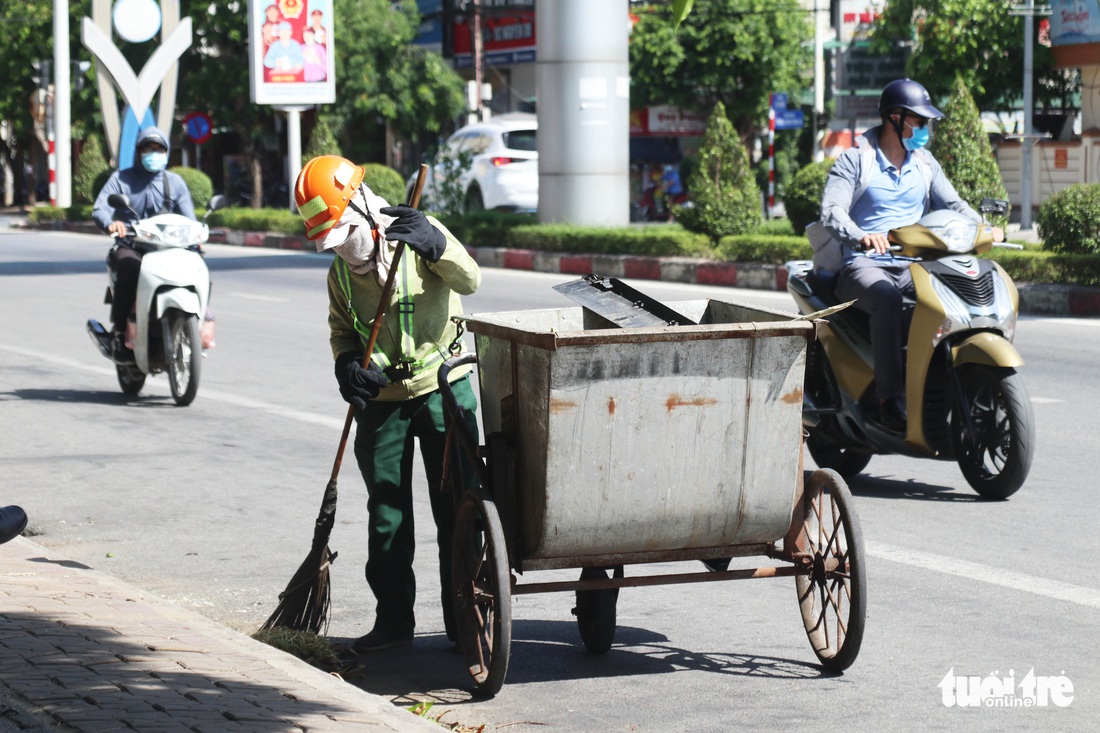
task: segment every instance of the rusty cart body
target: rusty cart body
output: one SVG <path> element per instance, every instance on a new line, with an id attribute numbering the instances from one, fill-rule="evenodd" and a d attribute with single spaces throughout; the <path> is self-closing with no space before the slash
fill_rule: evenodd
<path id="1" fill-rule="evenodd" d="M 802 390 L 807 342 L 813 338 L 813 324 L 782 312 L 711 299 L 672 304 L 696 324 L 622 329 L 583 307 L 492 313 L 462 318 L 475 337 L 476 353 L 454 357 L 440 369 L 440 384 L 450 418 L 444 476 L 458 503 L 452 570 L 459 644 L 478 693 L 494 695 L 505 681 L 511 640 L 511 596 L 525 593 L 574 591 L 581 640 L 593 654 L 608 651 L 614 639 L 616 597 L 621 587 L 794 575 L 799 604 L 812 647 L 825 669 L 842 671 L 855 660 L 862 638 L 866 597 L 862 537 L 846 484 L 834 471 L 818 471 L 805 478 L 801 458 Z M 451 368 L 475 361 L 477 365 L 486 444 L 480 445 L 454 416 L 458 408 L 446 379 Z M 626 565 L 703 560 L 697 571 L 628 576 Z M 580 568 L 578 581 L 526 582 L 531 571 Z M 767 557 L 763 567 L 728 569 L 730 558 Z"/>

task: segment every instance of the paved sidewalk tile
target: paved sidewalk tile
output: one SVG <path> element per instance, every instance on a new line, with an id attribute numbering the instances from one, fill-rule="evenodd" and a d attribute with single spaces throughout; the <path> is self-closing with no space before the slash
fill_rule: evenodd
<path id="1" fill-rule="evenodd" d="M 56 554 L 22 537 L 0 547 L 0 729 L 105 733 L 112 731 L 244 733 L 297 733 L 306 731 L 431 732 L 441 728 L 297 659 L 181 607 Z"/>

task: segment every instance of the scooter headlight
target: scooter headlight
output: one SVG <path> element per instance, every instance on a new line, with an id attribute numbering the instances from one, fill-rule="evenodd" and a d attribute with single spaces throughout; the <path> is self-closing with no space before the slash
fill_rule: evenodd
<path id="1" fill-rule="evenodd" d="M 954 331 L 970 327 L 971 316 L 969 306 L 947 286 L 937 278 L 933 277 L 931 281 L 932 288 L 938 297 L 944 310 L 945 318 L 943 322 L 937 329 L 933 338 L 933 346 L 937 345 L 947 336 Z"/>
<path id="2" fill-rule="evenodd" d="M 929 229 L 944 242 L 950 252 L 963 253 L 970 252 L 974 247 L 979 227 L 977 223 L 961 219 L 953 219 L 941 226 L 930 226 Z"/>
<path id="3" fill-rule="evenodd" d="M 158 223 L 135 226 L 138 238 L 150 242 L 173 246 L 187 246 L 205 241 L 206 237 L 201 236 L 201 225 L 197 223 Z"/>

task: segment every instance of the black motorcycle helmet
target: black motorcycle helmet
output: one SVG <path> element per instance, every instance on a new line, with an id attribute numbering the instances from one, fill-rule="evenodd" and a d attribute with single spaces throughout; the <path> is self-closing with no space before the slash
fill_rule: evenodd
<path id="1" fill-rule="evenodd" d="M 887 85 L 881 92 L 878 109 L 884 119 L 891 112 L 898 109 L 906 110 L 925 119 L 939 119 L 946 116 L 932 105 L 929 94 L 922 84 L 906 78 L 894 81 Z"/>

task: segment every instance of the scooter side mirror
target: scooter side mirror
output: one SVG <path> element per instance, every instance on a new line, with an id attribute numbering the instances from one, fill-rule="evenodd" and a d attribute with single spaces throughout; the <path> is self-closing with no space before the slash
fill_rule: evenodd
<path id="1" fill-rule="evenodd" d="M 208 203 L 208 211 L 215 211 L 224 208 L 228 205 L 228 200 L 224 195 L 218 194 L 213 196 Z"/>
<path id="2" fill-rule="evenodd" d="M 125 194 L 115 193 L 108 196 L 108 204 L 116 209 L 123 208 L 130 208 L 130 202 L 129 197 Z"/>
<path id="3" fill-rule="evenodd" d="M 1010 205 L 1009 201 L 990 198 L 983 198 L 979 204 L 979 212 L 985 215 L 1006 216 L 1010 209 Z"/>

